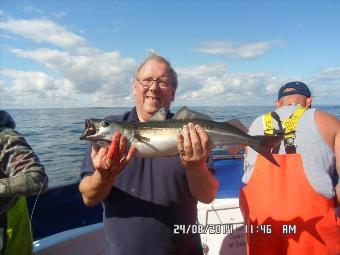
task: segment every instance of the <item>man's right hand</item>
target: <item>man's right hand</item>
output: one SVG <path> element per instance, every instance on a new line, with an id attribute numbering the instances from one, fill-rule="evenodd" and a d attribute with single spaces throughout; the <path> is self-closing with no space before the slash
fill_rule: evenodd
<path id="1" fill-rule="evenodd" d="M 126 137 L 125 137 L 118 133 L 114 133 L 111 144 L 109 149 L 100 147 L 97 145 L 93 145 L 91 155 L 93 165 L 95 169 L 94 174 L 86 176 L 80 181 L 79 189 L 82 195 L 85 205 L 89 206 L 93 206 L 98 204 L 104 200 L 108 195 L 112 188 L 112 184 L 114 183 L 116 175 L 120 173 L 131 159 L 135 153 L 136 149 L 132 146 L 126 153 Z"/>
<path id="2" fill-rule="evenodd" d="M 121 172 L 134 155 L 136 150 L 134 146 L 131 146 L 127 152 L 126 149 L 126 141 L 127 141 L 126 137 L 117 132 L 116 131 L 113 135 L 111 144 L 109 149 L 101 147 L 95 143 L 92 148 L 91 156 L 95 170 L 99 172 L 103 176 L 107 178 L 114 176 Z"/>

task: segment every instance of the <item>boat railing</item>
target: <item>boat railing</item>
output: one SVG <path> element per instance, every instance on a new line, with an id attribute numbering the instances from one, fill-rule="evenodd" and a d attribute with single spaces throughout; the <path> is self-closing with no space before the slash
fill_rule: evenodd
<path id="1" fill-rule="evenodd" d="M 234 154 L 230 154 L 228 151 L 229 147 L 227 146 L 220 146 L 222 147 L 217 147 L 213 149 L 212 148 L 213 159 L 215 160 L 232 159 L 244 159 L 244 155 L 245 151 L 244 149 L 240 150 L 238 153 Z"/>
<path id="2" fill-rule="evenodd" d="M 221 211 L 225 211 L 223 212 L 230 210 L 228 211 L 234 210 L 238 210 L 240 209 L 238 205 L 237 207 L 236 205 L 234 206 L 229 206 L 222 208 L 215 208 L 206 210 L 206 217 L 205 222 L 208 223 L 209 221 L 209 214 L 211 213 L 215 213 L 219 219 L 218 212 Z M 239 225 L 244 224 L 244 221 L 242 217 L 242 220 L 238 221 L 228 222 L 230 224 Z M 221 219 L 220 221 L 221 225 L 223 223 Z"/>

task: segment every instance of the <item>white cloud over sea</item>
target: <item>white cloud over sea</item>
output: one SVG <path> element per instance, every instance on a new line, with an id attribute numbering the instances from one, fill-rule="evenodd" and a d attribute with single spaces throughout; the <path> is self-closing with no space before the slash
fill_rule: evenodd
<path id="1" fill-rule="evenodd" d="M 123 56 L 118 49 L 107 51 L 95 47 L 87 39 L 68 28 L 48 18 L 16 19 L 7 15 L 1 10 L 0 28 L 3 32 L 2 38 L 26 40 L 30 43 L 28 47 L 1 46 L 1 50 L 17 58 L 34 63 L 31 70 L 23 69 L 18 66 L 14 68 L 2 68 L 0 83 L 0 108 L 68 107 L 101 106 L 129 106 L 133 104 L 133 97 L 131 93 L 132 76 L 138 64 L 134 56 Z M 175 66 L 179 79 L 179 86 L 175 101 L 176 105 L 257 105 L 272 104 L 276 97 L 276 93 L 280 85 L 287 81 L 301 79 L 310 85 L 312 92 L 316 93 L 320 103 L 337 104 L 340 97 L 340 67 L 332 67 L 321 69 L 310 77 L 287 77 L 277 74 L 262 72 L 234 73 L 230 71 L 230 66 L 224 62 L 211 62 L 192 66 Z M 272 41 L 252 42 L 244 44 L 220 41 L 214 41 L 198 44 L 195 50 L 206 54 L 223 55 L 243 59 L 254 59 L 267 53 L 274 47 L 282 44 L 281 39 Z"/>
<path id="2" fill-rule="evenodd" d="M 214 41 L 204 42 L 198 45 L 199 46 L 193 50 L 207 54 L 218 55 L 224 55 L 236 58 L 250 59 L 258 57 L 268 52 L 275 46 L 279 45 L 283 43 L 281 40 L 275 40 L 271 41 L 265 41 L 245 43 L 237 43 L 225 41 Z"/>

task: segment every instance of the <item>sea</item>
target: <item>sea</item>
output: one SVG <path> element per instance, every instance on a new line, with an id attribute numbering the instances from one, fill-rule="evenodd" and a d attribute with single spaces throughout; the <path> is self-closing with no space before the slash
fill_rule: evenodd
<path id="1" fill-rule="evenodd" d="M 40 159 L 41 163 L 45 166 L 46 171 L 49 177 L 49 188 L 60 186 L 79 181 L 80 177 L 79 172 L 88 142 L 79 140 L 84 128 L 84 120 L 90 118 L 103 118 L 109 115 L 121 114 L 131 109 L 122 107 L 116 108 L 100 108 L 70 108 L 26 109 L 13 109 L 7 110 L 15 120 L 16 124 L 16 130 L 23 134 L 28 142 Z M 216 121 L 226 121 L 235 118 L 239 119 L 248 127 L 257 116 L 266 112 L 274 110 L 272 106 L 227 106 L 215 107 L 198 106 L 189 108 L 210 116 Z M 316 106 L 316 107 L 333 115 L 340 119 L 340 105 L 335 106 Z M 180 107 L 172 107 L 171 111 L 176 112 Z"/>

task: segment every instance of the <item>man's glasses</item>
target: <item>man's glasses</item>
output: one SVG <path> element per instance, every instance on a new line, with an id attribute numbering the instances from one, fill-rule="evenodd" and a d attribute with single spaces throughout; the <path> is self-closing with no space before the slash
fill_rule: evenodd
<path id="1" fill-rule="evenodd" d="M 148 88 L 152 86 L 155 82 L 161 88 L 167 88 L 171 86 L 171 85 L 172 84 L 167 81 L 161 79 L 157 79 L 149 78 L 141 79 L 141 80 L 136 78 L 136 79 L 144 88 Z"/>

